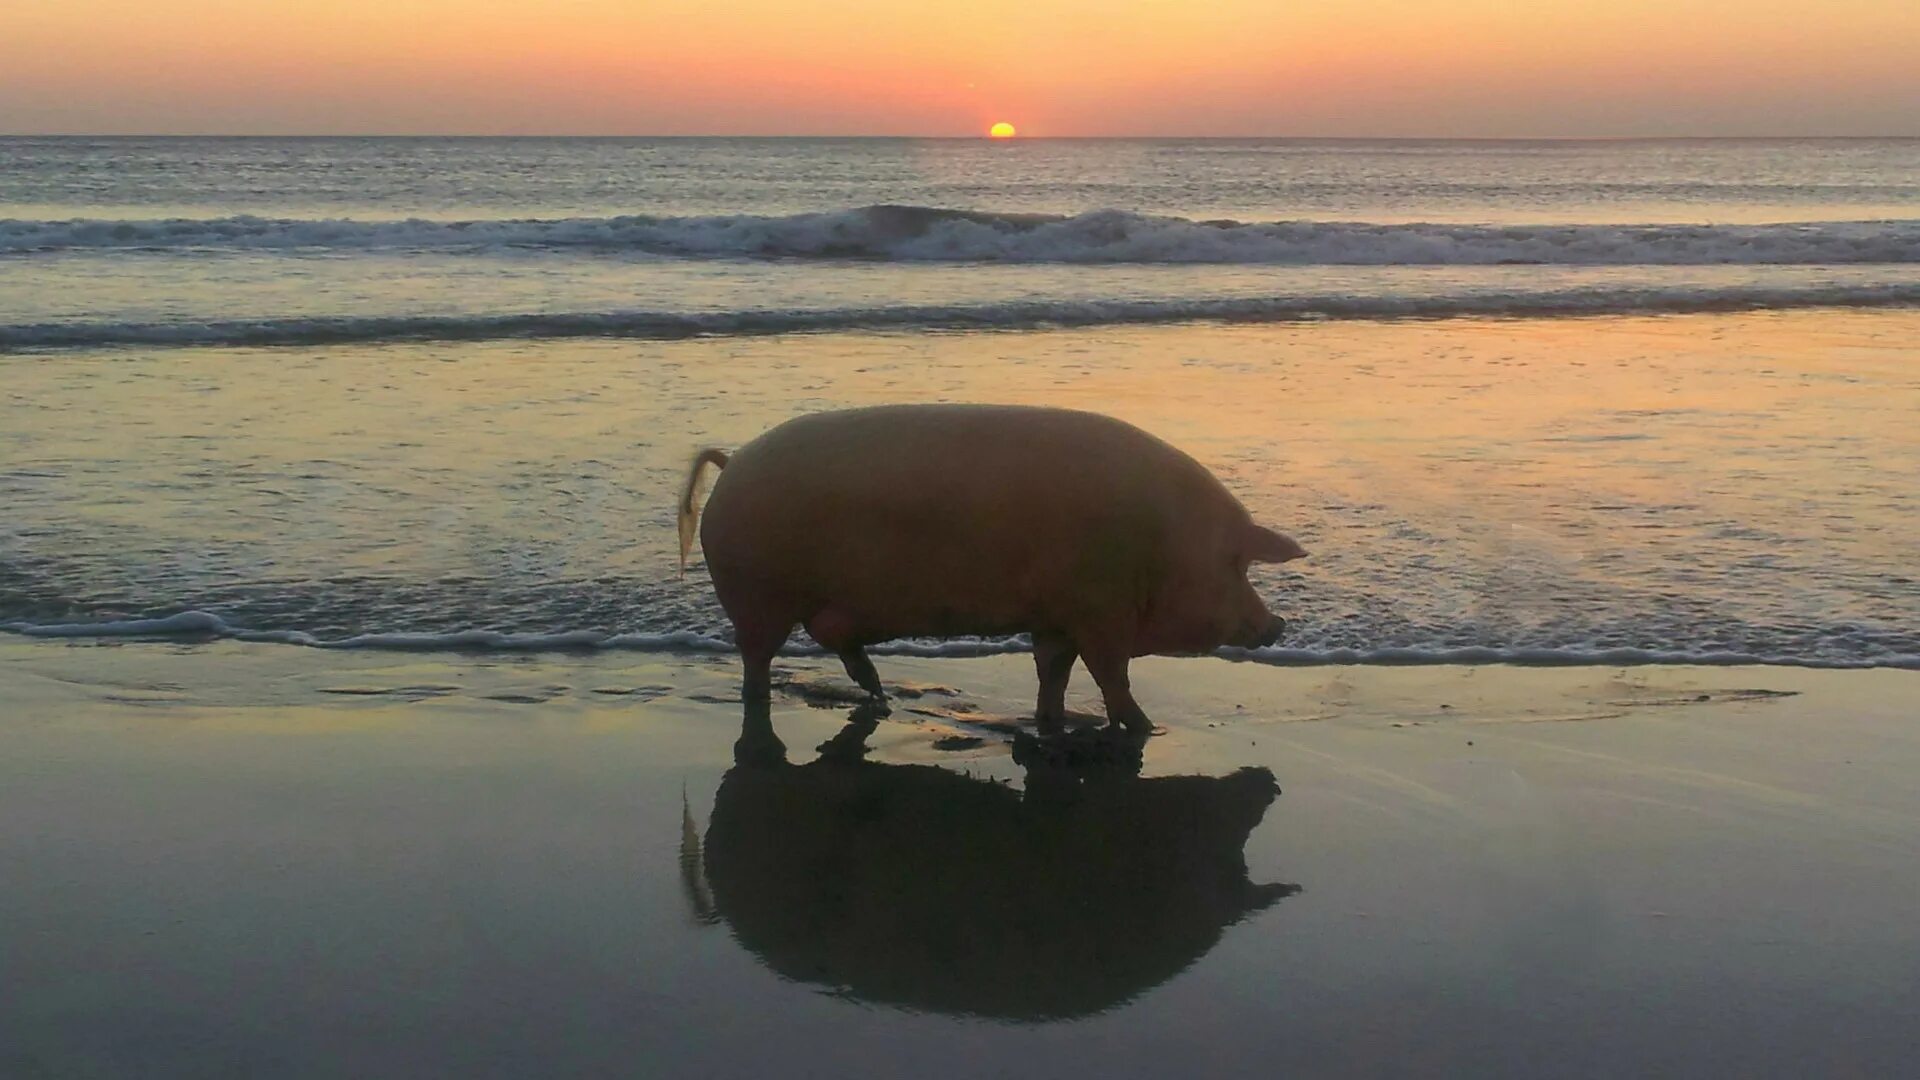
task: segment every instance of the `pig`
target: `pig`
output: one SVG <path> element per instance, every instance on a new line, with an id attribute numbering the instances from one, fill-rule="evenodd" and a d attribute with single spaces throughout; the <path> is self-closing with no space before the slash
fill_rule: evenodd
<path id="1" fill-rule="evenodd" d="M 1130 424 L 1103 415 L 1047 407 L 939 404 L 883 406 L 798 416 L 734 451 L 702 450 L 692 461 L 678 510 L 682 568 L 697 531 L 718 600 L 732 623 L 743 666 L 743 700 L 768 699 L 771 660 L 797 624 L 841 660 L 852 680 L 881 703 L 886 694 L 864 646 L 902 637 L 1030 635 L 1040 687 L 1034 718 L 1043 731 L 1060 729 L 1072 663 L 1081 658 L 1102 694 L 1109 723 L 1144 736 L 1153 726 L 1129 689 L 1129 660 L 1140 655 L 1204 654 L 1224 645 L 1256 647 L 1274 643 L 1285 628 L 1246 580 L 1251 562 L 1283 563 L 1307 554 L 1292 538 L 1255 523 L 1240 502 L 1195 459 Z M 698 500 L 706 466 L 720 466 L 702 521 Z"/>

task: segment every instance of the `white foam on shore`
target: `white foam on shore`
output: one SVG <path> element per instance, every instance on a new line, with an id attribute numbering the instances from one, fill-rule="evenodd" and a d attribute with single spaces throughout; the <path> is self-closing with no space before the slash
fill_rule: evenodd
<path id="1" fill-rule="evenodd" d="M 687 631 L 607 634 L 590 631 L 527 633 L 471 630 L 436 633 L 372 633 L 327 640 L 299 630 L 251 630 L 234 626 L 214 613 L 189 610 L 165 617 L 74 623 L 38 624 L 17 621 L 0 624 L 0 630 L 35 638 L 212 638 L 346 650 L 549 652 L 605 650 L 670 653 L 732 652 L 731 642 Z M 1255 649 L 1223 648 L 1213 654 L 1226 659 L 1279 666 L 1424 665 L 1601 666 L 1695 665 L 1702 666 L 1783 666 L 1828 669 L 1920 669 L 1920 655 L 1794 656 L 1738 652 L 1606 647 L 1600 649 L 1472 646 L 1313 649 L 1274 647 Z M 869 648 L 872 654 L 929 657 L 971 657 L 1026 652 L 1031 647 L 1022 636 L 994 639 L 967 638 L 941 641 L 896 640 Z M 791 642 L 783 652 L 788 655 L 824 655 L 819 647 Z"/>
<path id="2" fill-rule="evenodd" d="M 142 220 L 0 220 L 0 254 L 110 249 L 162 251 L 259 250 L 605 250 L 688 258 L 866 259 L 935 262 L 1289 264 L 1294 265 L 1817 265 L 1920 262 L 1920 220 L 1900 220 L 1749 224 L 1639 224 L 1489 225 L 1304 221 L 1241 222 L 1139 214 L 1109 208 L 1069 216 L 884 205 L 786 215 L 651 216 L 459 221 L 264 218 L 252 216 Z"/>
<path id="3" fill-rule="evenodd" d="M 0 350 L 114 347 L 273 347 L 396 342 L 593 338 L 665 340 L 695 337 L 867 331 L 1006 330 L 1208 321 L 1245 323 L 1353 319 L 1523 318 L 1719 312 L 1819 307 L 1874 308 L 1920 306 L 1920 282 L 1848 284 L 1548 288 L 1523 292 L 1483 290 L 1434 295 L 1309 294 L 1217 299 L 1115 300 L 1030 300 L 967 305 L 745 310 L 710 312 L 636 311 L 462 315 L 292 317 L 237 320 L 140 322 L 102 321 L 0 324 Z"/>

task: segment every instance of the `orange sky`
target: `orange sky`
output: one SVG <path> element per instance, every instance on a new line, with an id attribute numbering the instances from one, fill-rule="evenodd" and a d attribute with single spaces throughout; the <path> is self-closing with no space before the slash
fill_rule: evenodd
<path id="1" fill-rule="evenodd" d="M 1419 136 L 1846 134 L 1920 134 L 1920 1 L 1834 0 L 1824 4 L 1721 0 L 1458 0 L 975 0 L 943 6 L 862 0 L 220 0 L 11 0 L 0 38 L 0 133 L 981 134 L 993 120 L 1012 120 L 1024 135 L 1180 135 Z"/>

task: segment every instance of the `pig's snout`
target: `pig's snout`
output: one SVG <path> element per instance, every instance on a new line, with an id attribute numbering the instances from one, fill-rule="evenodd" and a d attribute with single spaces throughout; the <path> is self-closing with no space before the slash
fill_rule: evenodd
<path id="1" fill-rule="evenodd" d="M 1230 644 L 1244 648 L 1257 648 L 1270 646 L 1278 642 L 1284 634 L 1286 625 L 1284 618 L 1269 615 L 1265 621 L 1248 627 Z"/>

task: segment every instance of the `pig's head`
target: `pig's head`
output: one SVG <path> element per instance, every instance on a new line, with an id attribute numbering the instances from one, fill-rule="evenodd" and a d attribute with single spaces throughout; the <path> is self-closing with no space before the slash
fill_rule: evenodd
<path id="1" fill-rule="evenodd" d="M 1149 651 L 1160 653 L 1204 653 L 1223 645 L 1252 648 L 1274 644 L 1284 632 L 1285 620 L 1269 611 L 1247 579 L 1249 567 L 1255 562 L 1280 563 L 1304 557 L 1306 552 L 1293 538 L 1244 520 L 1223 531 L 1210 543 L 1202 543 L 1178 555 L 1152 606 L 1143 637 Z"/>

